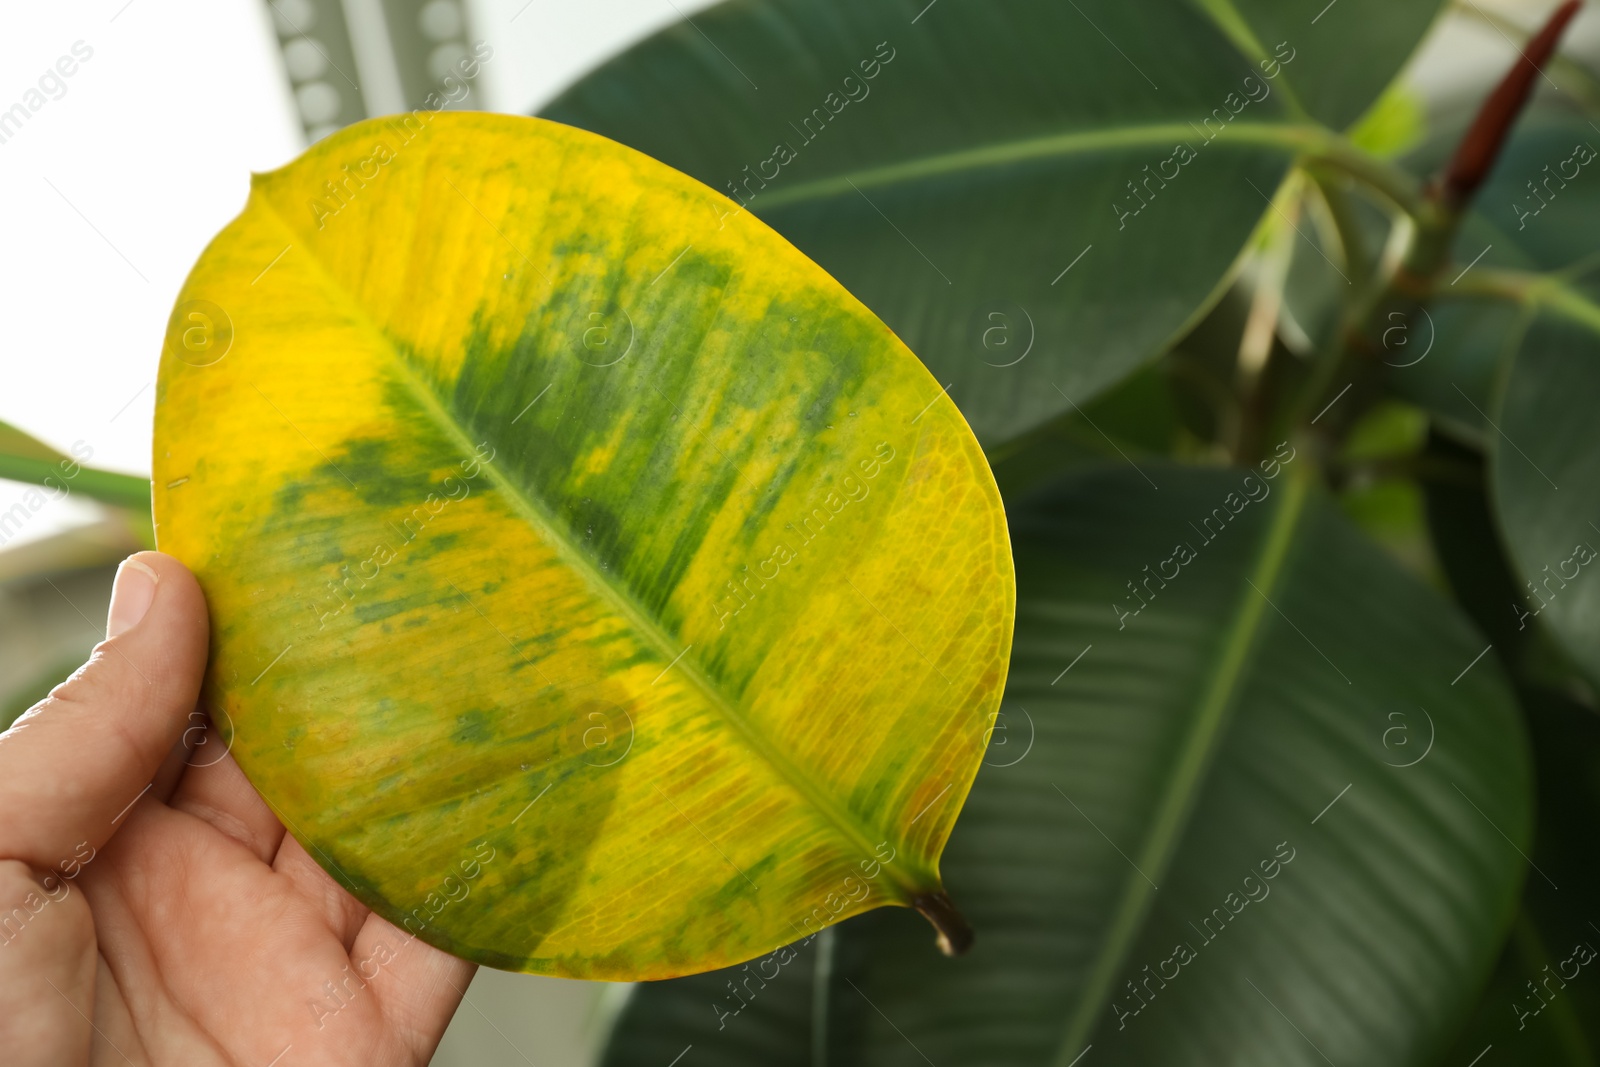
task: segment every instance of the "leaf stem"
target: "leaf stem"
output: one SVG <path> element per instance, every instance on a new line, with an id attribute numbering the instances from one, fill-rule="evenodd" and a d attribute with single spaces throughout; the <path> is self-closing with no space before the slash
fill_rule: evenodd
<path id="1" fill-rule="evenodd" d="M 1468 300 L 1486 297 L 1504 300 L 1545 310 L 1588 327 L 1600 334 L 1600 303 L 1573 287 L 1564 272 L 1543 273 L 1485 268 L 1477 270 L 1450 289 L 1436 295 Z"/>
<path id="2" fill-rule="evenodd" d="M 1487 297 L 1521 303 L 1536 301 L 1538 287 L 1549 283 L 1550 276 L 1532 272 L 1480 267 L 1461 279 L 1456 286 L 1435 295 L 1443 299 L 1472 300 Z"/>
<path id="3" fill-rule="evenodd" d="M 918 896 L 912 902 L 913 907 L 933 925 L 937 933 L 937 945 L 944 955 L 954 957 L 966 953 L 972 946 L 974 935 L 970 925 L 945 892 L 939 891 Z"/>
<path id="4" fill-rule="evenodd" d="M 1336 180 L 1335 176 L 1324 167 L 1311 166 L 1306 169 L 1326 205 L 1341 247 L 1344 265 L 1357 292 L 1362 292 L 1371 280 L 1371 269 L 1366 242 L 1355 214 L 1355 208 L 1343 183 Z"/>
<path id="5" fill-rule="evenodd" d="M 1401 168 L 1360 148 L 1341 134 L 1325 130 L 1310 141 L 1303 162 L 1345 174 L 1377 192 L 1406 214 L 1416 217 L 1425 209 L 1422 184 L 1412 175 Z"/>

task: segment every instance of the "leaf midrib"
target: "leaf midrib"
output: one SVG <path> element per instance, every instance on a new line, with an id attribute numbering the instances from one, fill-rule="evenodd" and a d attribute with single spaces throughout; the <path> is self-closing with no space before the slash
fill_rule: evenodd
<path id="1" fill-rule="evenodd" d="M 1222 739 L 1269 606 L 1266 599 L 1274 594 L 1310 492 L 1311 475 L 1295 472 L 1286 488 L 1261 545 L 1261 554 L 1249 579 L 1259 588 L 1242 591 L 1239 607 L 1225 634 L 1217 661 L 1194 715 L 1192 728 L 1186 737 L 1134 867 L 1161 880 L 1172 859 L 1215 752 Z M 1065 1029 L 1053 1061 L 1056 1067 L 1070 1067 L 1092 1030 L 1108 996 L 1115 977 L 1144 926 L 1154 891 L 1141 875 L 1130 875 L 1121 901 L 1083 993 Z"/>
<path id="2" fill-rule="evenodd" d="M 784 189 L 755 195 L 749 207 L 758 214 L 799 203 L 897 183 L 918 181 L 1038 159 L 1061 158 L 1108 149 L 1171 144 L 1174 139 L 1192 138 L 1196 128 L 1189 122 L 1170 122 L 1068 131 L 933 154 L 875 167 L 868 167 L 799 183 Z M 1225 127 L 1217 139 L 1279 148 L 1292 155 L 1317 148 L 1336 136 L 1322 125 L 1287 122 L 1234 122 Z"/>
<path id="3" fill-rule="evenodd" d="M 1253 62 L 1271 59 L 1254 28 L 1238 9 L 1233 0 L 1196 0 L 1197 7 L 1245 58 Z M 1279 86 L 1292 117 L 1305 120 L 1309 115 L 1293 88 L 1289 76 L 1280 69 L 1280 76 L 1285 79 Z"/>
<path id="4" fill-rule="evenodd" d="M 534 526 L 563 562 L 572 568 L 601 600 L 610 605 L 667 662 L 672 662 L 712 708 L 728 722 L 736 735 L 824 818 L 843 839 L 866 855 L 874 854 L 876 834 L 865 834 L 865 825 L 847 809 L 837 805 L 805 770 L 788 758 L 735 707 L 689 655 L 648 614 L 628 591 L 617 589 L 572 543 L 569 534 L 519 485 L 486 460 L 482 467 L 504 492 L 516 511 Z M 465 454 L 475 454 L 475 447 L 451 413 L 401 351 L 308 245 L 306 258 L 358 321 L 388 354 L 425 411 Z M 884 867 L 884 872 L 902 893 L 905 904 L 939 886 L 916 884 L 899 868 Z M 268 215 L 292 237 L 303 238 L 264 194 L 258 198 Z"/>

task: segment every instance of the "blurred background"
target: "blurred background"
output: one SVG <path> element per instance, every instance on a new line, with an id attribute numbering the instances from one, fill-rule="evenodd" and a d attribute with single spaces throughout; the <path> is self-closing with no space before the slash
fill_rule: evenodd
<path id="1" fill-rule="evenodd" d="M 96 0 L 72 5 L 10 5 L 0 43 L 0 190 L 6 203 L 8 249 L 0 265 L 0 432 L 46 459 L 67 451 L 89 466 L 147 477 L 157 360 L 171 303 L 204 244 L 245 204 L 250 172 L 279 168 L 319 137 L 359 119 L 424 105 L 445 72 L 481 44 L 493 50 L 457 107 L 529 114 L 594 65 L 640 38 L 710 5 L 704 0 L 254 0 Z M 0 478 L 0 727 L 82 662 L 101 633 L 114 563 L 151 540 L 148 509 L 107 507 L 75 494 L 17 510 L 29 486 Z M 445 1067 L 483 1063 L 592 1064 L 606 1016 L 626 988 L 480 971 L 434 1062 Z M 1462 0 L 1407 73 L 1436 101 L 1505 67 L 1513 53 L 1507 31 L 1528 23 L 1548 5 Z M 1600 18 L 1577 23 L 1569 45 L 1588 51 L 1600 37 Z"/>

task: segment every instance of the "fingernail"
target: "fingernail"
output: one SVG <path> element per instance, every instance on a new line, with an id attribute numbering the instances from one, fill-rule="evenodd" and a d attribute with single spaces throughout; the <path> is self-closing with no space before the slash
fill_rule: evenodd
<path id="1" fill-rule="evenodd" d="M 133 627 L 144 617 L 153 601 L 159 577 L 154 570 L 142 562 L 130 557 L 120 565 L 116 575 L 108 614 L 107 637 L 115 637 Z"/>

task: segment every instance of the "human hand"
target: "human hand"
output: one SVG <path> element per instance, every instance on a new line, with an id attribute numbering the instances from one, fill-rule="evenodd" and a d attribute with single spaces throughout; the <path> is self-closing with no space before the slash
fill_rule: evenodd
<path id="1" fill-rule="evenodd" d="M 221 744 L 210 727 L 197 756 L 196 702 L 209 648 L 207 612 L 198 583 L 182 564 L 157 552 L 132 556 L 117 572 L 107 634 L 86 664 L 0 736 L 0 1057 L 16 1067 L 98 1064 L 242 1066 L 426 1064 L 476 969 L 413 938 L 364 908 L 321 869 L 285 829 L 231 758 L 213 756 Z"/>

